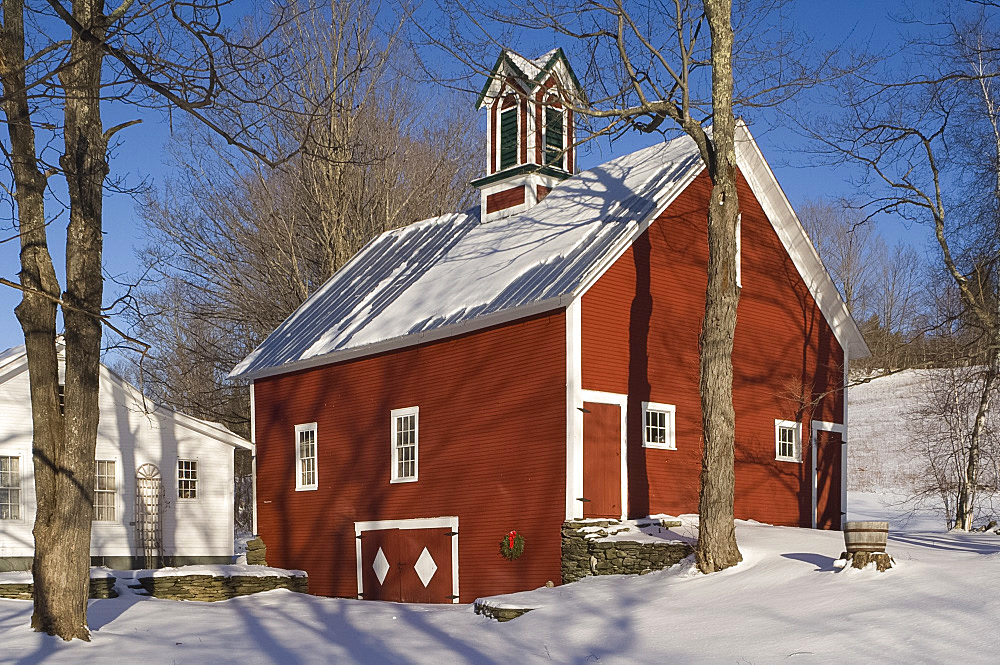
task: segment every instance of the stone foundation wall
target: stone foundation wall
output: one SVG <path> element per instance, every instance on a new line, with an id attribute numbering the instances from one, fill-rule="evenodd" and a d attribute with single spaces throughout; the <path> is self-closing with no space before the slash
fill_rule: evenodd
<path id="1" fill-rule="evenodd" d="M 0 598 L 15 599 L 32 600 L 33 596 L 33 583 L 0 583 Z M 114 589 L 115 581 L 114 577 L 106 578 L 92 578 L 90 581 L 90 591 L 89 598 L 94 599 L 104 599 L 118 596 Z"/>
<path id="2" fill-rule="evenodd" d="M 613 520 L 566 521 L 562 527 L 562 583 L 568 583 L 593 575 L 626 574 L 642 574 L 670 567 L 692 553 L 693 549 L 689 544 L 682 542 L 638 542 L 625 540 L 603 541 L 598 540 L 626 528 Z"/>
<path id="3" fill-rule="evenodd" d="M 147 592 L 156 597 L 179 600 L 217 601 L 270 590 L 283 588 L 302 593 L 308 593 L 308 578 L 304 576 L 237 576 L 225 577 L 206 575 L 189 575 L 185 576 L 143 577 L 137 580 Z"/>

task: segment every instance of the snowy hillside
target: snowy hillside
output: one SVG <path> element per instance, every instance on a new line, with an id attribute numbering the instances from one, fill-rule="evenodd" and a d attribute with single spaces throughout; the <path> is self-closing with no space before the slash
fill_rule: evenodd
<path id="1" fill-rule="evenodd" d="M 850 388 L 848 411 L 848 491 L 904 491 L 912 486 L 913 477 L 921 471 L 921 461 L 909 444 L 911 437 L 908 424 L 918 405 L 922 384 L 933 377 L 933 370 L 908 370 Z"/>

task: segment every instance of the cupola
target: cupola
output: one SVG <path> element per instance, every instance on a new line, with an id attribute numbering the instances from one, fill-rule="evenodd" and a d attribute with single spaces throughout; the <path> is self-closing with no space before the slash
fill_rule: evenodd
<path id="1" fill-rule="evenodd" d="M 573 108 L 582 98 L 579 84 L 562 50 L 556 48 L 532 61 L 506 50 L 499 56 L 477 102 L 477 109 L 485 109 L 487 114 L 486 175 L 471 182 L 481 193 L 481 220 L 488 221 L 525 210 L 542 200 L 555 185 L 576 172 L 576 164 Z"/>

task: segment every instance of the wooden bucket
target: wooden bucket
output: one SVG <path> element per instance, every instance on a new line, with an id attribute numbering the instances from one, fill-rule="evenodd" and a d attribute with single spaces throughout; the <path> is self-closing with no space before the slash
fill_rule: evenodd
<path id="1" fill-rule="evenodd" d="M 889 523 L 885 521 L 849 521 L 845 523 L 844 534 L 846 549 L 848 553 L 863 552 L 885 552 L 889 527 Z"/>

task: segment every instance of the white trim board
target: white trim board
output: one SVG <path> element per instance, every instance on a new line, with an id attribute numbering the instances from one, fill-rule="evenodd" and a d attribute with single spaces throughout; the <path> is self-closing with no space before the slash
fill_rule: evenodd
<path id="1" fill-rule="evenodd" d="M 621 496 L 620 500 L 621 512 L 621 519 L 626 519 L 628 512 L 627 436 L 627 410 L 628 396 L 624 394 L 583 389 L 579 391 L 581 400 L 579 404 L 581 424 L 580 482 L 577 497 L 583 496 L 583 463 L 582 422 L 583 416 L 582 409 L 585 402 L 616 405 L 620 407 L 620 463 L 621 467 L 620 474 Z M 582 502 L 576 501 L 580 506 L 580 516 L 582 517 L 583 507 Z"/>
<path id="2" fill-rule="evenodd" d="M 581 303 L 577 299 L 567 307 L 565 319 L 566 335 L 566 372 L 567 376 L 566 397 L 566 464 L 565 507 L 567 520 L 582 518 L 583 504 L 576 498 L 582 495 L 583 463 L 583 413 L 578 407 L 582 406 L 581 390 L 582 380 L 581 331 Z"/>
<path id="3" fill-rule="evenodd" d="M 363 598 L 362 550 L 361 537 L 362 532 L 392 529 L 416 529 L 449 528 L 457 534 L 452 537 L 452 586 L 453 604 L 457 604 L 459 600 L 459 574 L 458 545 L 459 519 L 456 515 L 432 518 L 419 518 L 354 522 L 356 550 L 356 566 L 358 597 Z"/>

